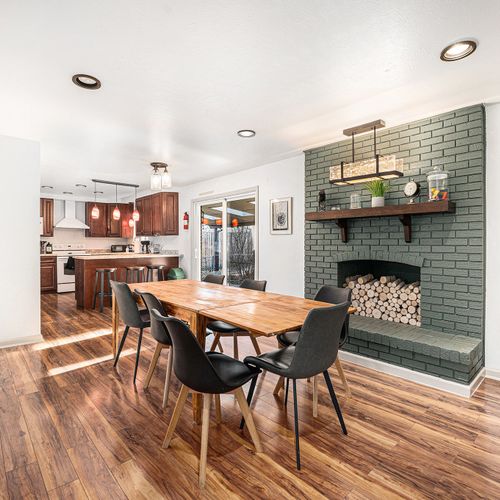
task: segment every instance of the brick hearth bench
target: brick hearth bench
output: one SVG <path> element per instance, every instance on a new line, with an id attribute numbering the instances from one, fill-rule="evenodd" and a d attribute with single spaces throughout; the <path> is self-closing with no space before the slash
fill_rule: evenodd
<path id="1" fill-rule="evenodd" d="M 483 352 L 482 339 L 461 335 L 455 335 L 439 332 L 418 327 L 358 316 L 350 316 L 349 342 L 344 345 L 344 350 L 366 356 L 414 370 L 434 375 L 461 383 L 469 383 L 481 368 Z"/>

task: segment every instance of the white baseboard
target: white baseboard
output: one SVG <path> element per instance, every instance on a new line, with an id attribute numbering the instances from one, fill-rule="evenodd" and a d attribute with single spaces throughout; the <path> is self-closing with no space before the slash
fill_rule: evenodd
<path id="1" fill-rule="evenodd" d="M 500 380 L 500 369 L 496 369 L 486 368 L 486 378 L 488 378 L 496 380 Z"/>
<path id="2" fill-rule="evenodd" d="M 36 335 L 5 340 L 0 342 L 0 349 L 19 346 L 28 344 L 37 343 L 43 341 L 43 337 L 40 334 Z"/>
<path id="3" fill-rule="evenodd" d="M 467 385 L 440 378 L 439 377 L 416 371 L 411 370 L 406 368 L 356 354 L 345 351 L 339 351 L 339 356 L 342 360 L 388 374 L 392 375 L 424 385 L 430 387 L 452 393 L 456 395 L 467 397 L 471 397 L 484 379 L 485 375 L 485 369 L 483 368 L 471 383 Z"/>

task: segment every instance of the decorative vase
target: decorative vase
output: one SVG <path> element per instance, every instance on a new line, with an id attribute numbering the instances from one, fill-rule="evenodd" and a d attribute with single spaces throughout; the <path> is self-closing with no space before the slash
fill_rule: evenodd
<path id="1" fill-rule="evenodd" d="M 378 196 L 376 197 L 372 197 L 371 200 L 371 206 L 374 207 L 383 207 L 385 204 L 385 198 L 382 196 Z"/>

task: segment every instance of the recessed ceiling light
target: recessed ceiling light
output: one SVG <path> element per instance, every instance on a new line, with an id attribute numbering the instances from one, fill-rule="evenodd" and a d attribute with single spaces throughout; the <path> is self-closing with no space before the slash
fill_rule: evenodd
<path id="1" fill-rule="evenodd" d="M 96 90 L 100 88 L 101 84 L 100 80 L 90 75 L 84 74 L 75 74 L 72 78 L 73 83 L 78 86 L 82 88 L 92 90 Z"/>
<path id="2" fill-rule="evenodd" d="M 236 133 L 241 137 L 246 138 L 254 137 L 256 134 L 256 132 L 254 130 L 248 129 L 242 129 L 244 130 L 240 130 Z"/>
<path id="3" fill-rule="evenodd" d="M 476 50 L 477 46 L 477 42 L 470 40 L 463 40 L 451 44 L 442 50 L 440 57 L 442 61 L 456 61 L 464 58 L 472 54 Z"/>
<path id="4" fill-rule="evenodd" d="M 87 185 L 79 183 L 75 184 L 75 187 L 84 188 L 88 187 L 87 186 Z"/>
<path id="5" fill-rule="evenodd" d="M 67 191 L 63 191 L 63 194 L 71 195 L 74 193 Z"/>
<path id="6" fill-rule="evenodd" d="M 53 186 L 47 185 L 42 185 L 41 188 L 44 189 L 53 189 Z"/>
<path id="7" fill-rule="evenodd" d="M 93 194 L 103 194 L 103 191 L 94 191 Z"/>

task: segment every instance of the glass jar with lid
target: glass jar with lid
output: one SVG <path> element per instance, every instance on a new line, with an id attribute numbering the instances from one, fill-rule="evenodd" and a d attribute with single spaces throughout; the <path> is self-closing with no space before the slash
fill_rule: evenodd
<path id="1" fill-rule="evenodd" d="M 449 195 L 448 180 L 449 174 L 447 171 L 443 170 L 439 167 L 435 167 L 434 169 L 429 172 L 427 176 L 428 190 L 429 201 L 434 201 L 449 200 Z"/>

